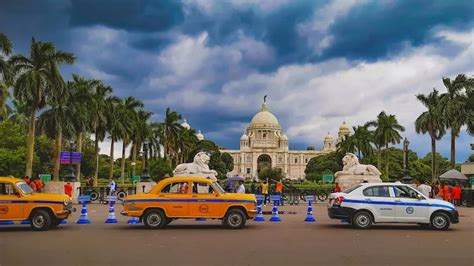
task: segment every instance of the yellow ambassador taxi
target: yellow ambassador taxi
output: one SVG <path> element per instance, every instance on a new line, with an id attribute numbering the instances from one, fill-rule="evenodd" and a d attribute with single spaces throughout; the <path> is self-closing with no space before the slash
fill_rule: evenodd
<path id="1" fill-rule="evenodd" d="M 70 214 L 75 210 L 70 199 L 67 195 L 41 193 L 35 193 L 26 182 L 20 179 L 9 177 L 0 177 L 0 221 L 21 221 L 28 220 L 31 226 L 34 230 L 41 231 L 47 230 L 60 224 L 62 220 L 67 219 Z"/>
<path id="2" fill-rule="evenodd" d="M 221 219 L 224 227 L 232 229 L 239 229 L 244 227 L 247 219 L 251 219 L 255 217 L 256 213 L 256 199 L 254 194 L 244 194 L 226 193 L 222 187 L 212 179 L 201 177 L 171 177 L 161 181 L 148 193 L 127 196 L 124 200 L 124 207 L 121 214 L 126 216 L 139 217 L 143 222 L 147 228 L 154 229 L 162 228 L 175 219 L 184 218 L 194 218 Z"/>

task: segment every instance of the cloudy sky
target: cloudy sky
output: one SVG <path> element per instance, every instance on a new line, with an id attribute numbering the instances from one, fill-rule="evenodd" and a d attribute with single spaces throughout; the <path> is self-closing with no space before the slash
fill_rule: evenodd
<path id="1" fill-rule="evenodd" d="M 310 145 L 320 148 L 327 131 L 336 136 L 339 125 L 344 119 L 351 125 L 357 125 L 373 119 L 382 110 L 395 115 L 407 129 L 404 134 L 411 142 L 411 147 L 423 157 L 430 149 L 429 136 L 417 135 L 414 131 L 414 121 L 424 108 L 416 101 L 415 93 L 427 93 L 433 88 L 444 90 L 441 77 L 454 77 L 459 73 L 474 74 L 474 6 L 471 1 L 395 1 L 345 0 L 323 1 L 285 0 L 262 1 L 230 0 L 145 1 L 139 0 L 51 0 L 47 1 L 1 0 L 0 5 L 0 30 L 9 36 L 17 53 L 28 53 L 30 40 L 33 35 L 37 40 L 54 42 L 60 50 L 72 52 L 78 57 L 74 66 L 63 67 L 66 79 L 73 73 L 102 80 L 113 87 L 118 96 L 132 95 L 144 101 L 147 109 L 155 112 L 154 120 L 160 120 L 167 106 L 183 114 L 194 128 L 202 130 L 206 137 L 227 148 L 238 148 L 239 138 L 254 113 L 259 110 L 263 96 L 267 94 L 270 109 L 277 117 L 290 139 L 290 148 L 304 148 Z M 468 143 L 474 140 L 463 131 L 458 141 L 457 160 L 464 161 L 470 152 Z M 449 135 L 440 142 L 439 149 L 447 158 L 449 154 Z M 105 153 L 109 143 L 103 143 Z"/>

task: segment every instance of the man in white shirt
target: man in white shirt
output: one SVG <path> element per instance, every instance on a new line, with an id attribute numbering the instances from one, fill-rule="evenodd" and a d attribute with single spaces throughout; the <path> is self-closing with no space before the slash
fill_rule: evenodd
<path id="1" fill-rule="evenodd" d="M 430 196 L 430 194 L 432 190 L 431 186 L 426 185 L 424 180 L 421 180 L 421 184 L 417 187 L 418 191 L 419 191 L 424 195 L 429 198 Z"/>
<path id="2" fill-rule="evenodd" d="M 109 195 L 114 195 L 116 190 L 116 183 L 114 179 L 113 179 L 109 182 L 108 186 L 109 190 Z"/>
<path id="3" fill-rule="evenodd" d="M 240 184 L 238 188 L 237 189 L 236 193 L 245 194 L 245 188 L 244 183 L 243 181 L 239 181 L 239 185 Z"/>

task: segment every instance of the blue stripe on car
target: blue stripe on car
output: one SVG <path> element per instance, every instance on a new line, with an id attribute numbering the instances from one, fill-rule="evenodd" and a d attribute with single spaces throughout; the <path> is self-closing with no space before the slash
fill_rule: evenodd
<path id="1" fill-rule="evenodd" d="M 451 210 L 455 210 L 456 209 L 450 206 L 440 204 L 422 203 L 418 203 L 412 202 L 414 203 L 402 202 L 396 202 L 376 201 L 356 200 L 350 199 L 344 199 L 343 202 L 352 203 L 370 204 L 383 205 L 392 205 L 411 206 L 418 206 L 435 207 L 446 208 Z"/>

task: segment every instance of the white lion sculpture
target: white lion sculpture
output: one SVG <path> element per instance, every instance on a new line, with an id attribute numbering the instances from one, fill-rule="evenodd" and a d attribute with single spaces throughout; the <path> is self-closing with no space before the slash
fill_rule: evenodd
<path id="1" fill-rule="evenodd" d="M 175 176 L 179 175 L 190 174 L 199 174 L 212 177 L 213 178 L 215 178 L 217 174 L 218 173 L 214 170 L 209 169 L 209 168 L 208 164 L 210 160 L 210 156 L 206 153 L 204 152 L 200 152 L 196 154 L 192 163 L 185 163 L 177 165 L 177 166 L 173 172 Z"/>
<path id="2" fill-rule="evenodd" d="M 343 170 L 335 173 L 336 177 L 344 175 L 376 175 L 380 176 L 382 174 L 381 173 L 376 167 L 372 165 L 368 165 L 360 164 L 358 159 L 357 156 L 351 153 L 346 153 L 342 160 L 343 164 Z"/>

